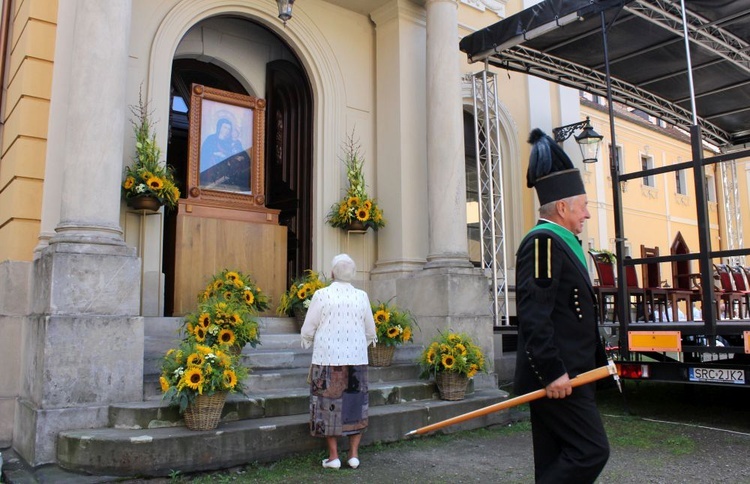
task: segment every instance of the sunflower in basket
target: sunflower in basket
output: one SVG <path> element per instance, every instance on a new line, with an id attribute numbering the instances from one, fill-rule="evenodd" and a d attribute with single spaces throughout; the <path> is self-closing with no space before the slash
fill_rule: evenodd
<path id="1" fill-rule="evenodd" d="M 422 370 L 420 378 L 428 378 L 436 373 L 447 372 L 453 372 L 471 378 L 481 371 L 486 373 L 487 365 L 481 348 L 473 343 L 471 339 L 464 333 L 449 332 L 445 334 L 440 333 L 422 353 L 419 358 L 418 362 Z"/>
<path id="2" fill-rule="evenodd" d="M 375 322 L 377 339 L 379 345 L 392 346 L 397 346 L 403 343 L 409 342 L 413 342 L 413 331 L 416 324 L 411 314 L 406 311 L 398 309 L 396 305 L 385 302 L 379 302 L 372 305 L 373 318 Z"/>
<path id="3" fill-rule="evenodd" d="M 239 271 L 225 269 L 212 277 L 211 281 L 207 285 L 203 292 L 198 295 L 199 302 L 203 302 L 215 297 L 223 300 L 227 302 L 239 302 L 243 303 L 250 309 L 258 313 L 266 310 L 269 306 L 269 299 L 261 290 L 250 276 Z"/>
<path id="4" fill-rule="evenodd" d="M 309 307 L 314 293 L 318 290 L 329 285 L 331 282 L 314 270 L 307 269 L 302 277 L 294 279 L 288 290 L 282 295 L 280 303 L 276 310 L 278 315 L 283 316 L 294 316 L 296 312 L 306 312 Z"/>
<path id="5" fill-rule="evenodd" d="M 245 345 L 249 344 L 254 348 L 260 343 L 259 326 L 251 311 L 244 302 L 233 300 L 227 300 L 220 296 L 214 296 L 199 303 L 196 310 L 186 315 L 182 329 L 185 339 L 194 343 L 209 346 L 223 345 L 242 349 Z"/>
<path id="6" fill-rule="evenodd" d="M 210 396 L 219 392 L 243 392 L 243 381 L 249 373 L 249 369 L 241 364 L 239 355 L 233 355 L 226 345 L 217 345 L 211 346 L 202 344 L 189 340 L 184 340 L 179 347 L 168 351 L 163 359 L 159 381 L 164 399 L 172 405 L 178 406 L 181 413 L 200 395 Z"/>

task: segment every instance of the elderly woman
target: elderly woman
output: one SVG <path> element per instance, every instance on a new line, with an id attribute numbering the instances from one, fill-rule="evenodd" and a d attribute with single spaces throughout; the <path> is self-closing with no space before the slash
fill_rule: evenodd
<path id="1" fill-rule="evenodd" d="M 332 259 L 332 284 L 315 292 L 301 330 L 302 346 L 308 348 L 313 345 L 312 364 L 310 374 L 310 410 L 311 416 L 310 427 L 312 436 L 326 438 L 329 456 L 322 463 L 324 468 L 338 469 L 341 465 L 337 447 L 337 436 L 349 436 L 348 465 L 353 468 L 359 467 L 358 450 L 362 434 L 368 424 L 368 364 L 367 345 L 376 343 L 376 330 L 369 299 L 366 293 L 353 287 L 350 282 L 356 274 L 355 262 L 347 254 L 340 254 Z"/>

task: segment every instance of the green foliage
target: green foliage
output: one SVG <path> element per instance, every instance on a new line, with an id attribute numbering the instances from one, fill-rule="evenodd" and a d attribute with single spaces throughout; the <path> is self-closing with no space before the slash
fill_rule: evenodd
<path id="1" fill-rule="evenodd" d="M 277 309 L 277 314 L 281 315 L 294 316 L 295 311 L 305 311 L 309 306 L 314 293 L 318 290 L 331 284 L 326 278 L 321 276 L 318 272 L 309 269 L 304 272 L 302 277 L 294 279 L 289 289 L 282 295 L 280 303 Z"/>
<path id="2" fill-rule="evenodd" d="M 258 313 L 266 310 L 269 306 L 269 299 L 256 284 L 251 276 L 236 270 L 231 270 L 225 269 L 213 276 L 203 292 L 198 295 L 199 302 L 204 302 L 215 297 L 223 300 L 227 302 L 239 303 L 243 303 L 252 311 Z"/>
<path id="3" fill-rule="evenodd" d="M 454 372 L 465 375 L 470 378 L 480 371 L 487 372 L 487 365 L 481 348 L 473 343 L 471 339 L 464 333 L 450 332 L 446 334 L 439 333 L 435 340 L 424 350 L 418 361 L 422 369 L 421 378 L 428 378 L 438 372 Z"/>
<path id="4" fill-rule="evenodd" d="M 332 205 L 325 221 L 336 228 L 347 228 L 355 221 L 361 222 L 364 226 L 377 230 L 385 225 L 382 211 L 377 205 L 376 201 L 368 196 L 363 171 L 364 160 L 359 142 L 354 140 L 353 132 L 347 138 L 345 145 L 345 156 L 343 160 L 345 165 L 349 186 L 343 198 L 338 202 Z"/>
<path id="5" fill-rule="evenodd" d="M 156 135 L 153 131 L 153 124 L 149 117 L 148 106 L 139 92 L 139 101 L 137 106 L 130 106 L 131 112 L 135 119 L 131 121 L 134 130 L 136 143 L 136 156 L 133 164 L 125 168 L 125 179 L 121 185 L 122 196 L 127 200 L 136 196 L 147 195 L 155 197 L 168 209 L 173 209 L 177 206 L 180 195 L 180 191 L 176 185 L 172 168 L 160 162 L 161 150 L 156 142 Z"/>
<path id="6" fill-rule="evenodd" d="M 409 341 L 413 342 L 413 328 L 416 324 L 412 315 L 408 312 L 401 310 L 394 305 L 387 302 L 379 302 L 372 305 L 373 316 L 375 321 L 378 344 L 389 346 L 396 346 Z"/>

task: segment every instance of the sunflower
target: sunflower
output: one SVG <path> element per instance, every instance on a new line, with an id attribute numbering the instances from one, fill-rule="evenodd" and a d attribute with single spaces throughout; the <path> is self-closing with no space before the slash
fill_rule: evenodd
<path id="1" fill-rule="evenodd" d="M 200 368 L 194 367 L 186 370 L 183 376 L 183 381 L 185 385 L 194 390 L 198 390 L 199 393 L 202 394 L 204 379 L 203 373 Z"/>
<path id="2" fill-rule="evenodd" d="M 233 293 L 230 291 L 225 291 L 223 295 L 223 296 L 226 301 L 230 301 L 233 300 Z"/>
<path id="3" fill-rule="evenodd" d="M 160 177 L 152 176 L 147 180 L 147 184 L 151 189 L 155 190 L 159 190 L 163 188 L 163 181 Z"/>
<path id="4" fill-rule="evenodd" d="M 455 358 L 452 355 L 448 354 L 443 354 L 441 362 L 445 369 L 450 369 L 454 366 L 455 362 Z"/>
<path id="5" fill-rule="evenodd" d="M 408 342 L 411 338 L 412 335 L 411 330 L 409 327 L 405 327 L 403 333 L 403 340 L 404 342 Z"/>
<path id="6" fill-rule="evenodd" d="M 208 328 L 210 324 L 210 315 L 207 313 L 202 313 L 199 317 L 198 321 L 200 325 L 204 328 Z"/>
<path id="7" fill-rule="evenodd" d="M 236 374 L 233 370 L 225 370 L 223 373 L 223 380 L 224 386 L 230 389 L 234 389 L 238 382 Z"/>
<path id="8" fill-rule="evenodd" d="M 470 378 L 471 378 L 477 374 L 479 368 L 478 367 L 476 364 L 471 364 L 467 373 L 467 377 Z"/>
<path id="9" fill-rule="evenodd" d="M 234 333 L 231 329 L 222 329 L 218 335 L 218 341 L 222 344 L 228 345 L 230 346 L 234 344 L 236 340 L 236 337 Z"/>
<path id="10" fill-rule="evenodd" d="M 398 327 L 394 327 L 396 326 L 389 328 L 387 332 L 388 337 L 393 338 L 394 338 L 400 334 L 401 333 L 401 329 Z"/>
<path id="11" fill-rule="evenodd" d="M 243 321 L 241 317 L 238 313 L 234 313 L 230 315 L 229 315 L 227 319 L 231 325 L 238 325 L 242 323 Z"/>
<path id="12" fill-rule="evenodd" d="M 428 364 L 432 365 L 435 361 L 436 352 L 435 352 L 433 348 L 429 348 L 427 353 L 426 356 L 426 360 Z"/>
<path id="13" fill-rule="evenodd" d="M 187 359 L 187 363 L 189 367 L 198 367 L 202 366 L 204 362 L 204 358 L 202 354 L 196 353 L 191 353 Z"/>
<path id="14" fill-rule="evenodd" d="M 128 176 L 124 182 L 122 187 L 126 190 L 130 190 L 134 185 L 135 184 L 135 180 L 132 176 Z"/>
<path id="15" fill-rule="evenodd" d="M 245 283 L 242 279 L 238 277 L 233 282 L 234 286 L 237 288 L 241 288 L 245 287 Z"/>
<path id="16" fill-rule="evenodd" d="M 180 197 L 181 192 L 180 191 L 176 186 L 172 186 L 171 189 L 172 195 L 175 200 L 179 199 Z"/>
<path id="17" fill-rule="evenodd" d="M 467 354 L 467 350 L 465 346 L 463 344 L 459 343 L 458 342 L 455 346 L 455 350 L 461 355 L 464 356 Z"/>
<path id="18" fill-rule="evenodd" d="M 204 355 L 208 355 L 209 354 L 213 351 L 211 347 L 204 345 L 196 345 L 196 347 L 195 347 L 197 351 Z"/>
<path id="19" fill-rule="evenodd" d="M 243 293 L 244 301 L 245 299 L 246 304 L 251 305 L 254 303 L 255 297 L 251 290 L 245 290 Z"/>
<path id="20" fill-rule="evenodd" d="M 368 220 L 370 216 L 369 210 L 368 210 L 363 207 L 362 207 L 357 210 L 356 215 L 356 216 L 358 220 L 363 222 Z"/>
<path id="21" fill-rule="evenodd" d="M 297 295 L 298 299 L 303 300 L 305 300 L 308 296 L 308 291 L 309 287 L 306 283 L 298 290 Z"/>
<path id="22" fill-rule="evenodd" d="M 371 200 L 367 200 L 363 203 L 363 207 L 368 211 L 372 209 L 372 202 Z"/>
<path id="23" fill-rule="evenodd" d="M 213 284 L 214 288 L 215 289 L 217 290 L 223 287 L 224 283 L 222 280 L 217 279 Z"/>
<path id="24" fill-rule="evenodd" d="M 165 376 L 160 376 L 159 380 L 162 392 L 166 392 L 170 389 L 170 385 L 168 381 Z"/>
<path id="25" fill-rule="evenodd" d="M 226 273 L 225 278 L 230 281 L 234 282 L 235 280 L 240 278 L 239 274 L 237 272 L 233 271 L 230 271 Z"/>
<path id="26" fill-rule="evenodd" d="M 390 317 L 390 313 L 384 310 L 379 310 L 375 313 L 374 318 L 376 323 L 379 324 L 386 323 L 389 321 Z"/>
<path id="27" fill-rule="evenodd" d="M 202 326 L 198 326 L 194 329 L 193 334 L 195 337 L 196 341 L 201 342 L 205 341 L 206 337 L 206 330 Z"/>
<path id="28" fill-rule="evenodd" d="M 360 205 L 360 201 L 359 197 L 353 196 L 354 197 L 349 197 L 347 201 L 347 206 L 351 208 L 356 207 Z"/>

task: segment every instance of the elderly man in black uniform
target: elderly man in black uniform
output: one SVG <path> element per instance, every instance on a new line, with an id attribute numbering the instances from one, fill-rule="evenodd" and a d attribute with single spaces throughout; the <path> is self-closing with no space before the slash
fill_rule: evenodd
<path id="1" fill-rule="evenodd" d="M 534 129 L 528 141 L 533 145 L 527 175 L 527 185 L 536 189 L 540 204 L 540 221 L 525 237 L 517 251 L 516 286 L 518 324 L 518 348 L 514 390 L 519 394 L 545 388 L 547 397 L 530 403 L 536 483 L 593 483 L 604 467 L 609 457 L 608 440 L 594 399 L 595 383 L 573 388 L 569 380 L 580 374 L 606 364 L 606 358 L 598 331 L 594 296 L 581 243 L 577 237 L 582 231 L 585 220 L 590 218 L 584 186 L 579 172 L 561 148 L 539 129 Z"/>

